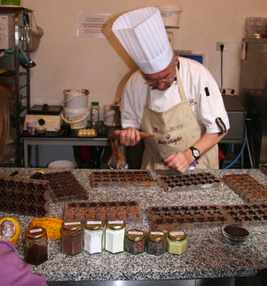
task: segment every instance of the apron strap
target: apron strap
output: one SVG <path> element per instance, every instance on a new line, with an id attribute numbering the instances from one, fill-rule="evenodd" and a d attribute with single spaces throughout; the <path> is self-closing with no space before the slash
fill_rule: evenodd
<path id="1" fill-rule="evenodd" d="M 184 88 L 181 78 L 179 71 L 176 66 L 176 73 L 178 88 L 181 99 L 182 102 L 186 102 L 187 101 L 187 97 L 186 97 Z"/>

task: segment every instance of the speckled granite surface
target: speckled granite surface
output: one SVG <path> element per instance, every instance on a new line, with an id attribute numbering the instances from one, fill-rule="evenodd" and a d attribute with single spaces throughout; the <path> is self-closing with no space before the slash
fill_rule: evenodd
<path id="1" fill-rule="evenodd" d="M 97 255 L 89 255 L 84 252 L 74 257 L 67 257 L 60 253 L 60 242 L 49 242 L 49 261 L 34 269 L 39 272 L 44 274 L 48 280 L 142 280 L 187 279 L 244 276 L 250 276 L 267 267 L 267 221 L 266 224 L 246 224 L 251 234 L 248 240 L 242 245 L 234 246 L 224 241 L 221 232 L 221 226 L 214 224 L 191 225 L 181 226 L 187 233 L 189 238 L 189 247 L 186 253 L 180 256 L 165 254 L 159 257 L 146 254 L 135 256 L 125 253 L 114 255 L 105 252 Z M 150 206 L 193 205 L 202 205 L 213 204 L 218 205 L 243 204 L 242 200 L 226 186 L 195 189 L 187 191 L 175 191 L 167 193 L 163 192 L 157 185 L 147 188 L 131 186 L 121 187 L 90 189 L 88 177 L 90 170 L 73 170 L 74 175 L 88 191 L 90 201 L 137 200 L 143 210 Z M 233 170 L 229 171 L 212 171 L 214 175 L 221 176 L 226 173 L 249 173 L 261 183 L 267 187 L 267 177 L 258 170 Z M 54 204 L 50 203 L 49 215 L 61 217 L 63 212 L 63 203 Z M 128 228 L 141 226 L 147 230 L 147 223 L 145 218 L 137 225 L 128 225 Z M 31 218 L 19 216 L 24 229 Z M 20 174 L 27 175 L 35 171 L 32 169 L 19 169 Z M 0 169 L 0 174 L 9 174 L 15 169 Z M 22 255 L 22 244 L 20 243 L 19 250 Z"/>

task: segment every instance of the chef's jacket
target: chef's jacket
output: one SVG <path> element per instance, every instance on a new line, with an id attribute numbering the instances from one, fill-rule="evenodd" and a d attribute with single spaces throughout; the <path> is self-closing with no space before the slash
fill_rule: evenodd
<path id="1" fill-rule="evenodd" d="M 201 64 L 193 60 L 181 57 L 179 57 L 179 70 L 186 96 L 200 124 L 205 130 L 208 133 L 220 133 L 230 128 L 228 116 L 224 106 L 223 100 L 217 84 L 210 72 Z M 138 129 L 140 128 L 143 115 L 144 108 L 147 102 L 148 90 L 149 87 L 142 75 L 140 71 L 136 71 L 129 79 L 124 90 L 122 101 L 121 112 L 122 127 L 125 128 L 132 127 Z M 150 90 L 149 108 L 157 112 L 164 112 L 181 102 L 176 80 L 166 91 Z"/>

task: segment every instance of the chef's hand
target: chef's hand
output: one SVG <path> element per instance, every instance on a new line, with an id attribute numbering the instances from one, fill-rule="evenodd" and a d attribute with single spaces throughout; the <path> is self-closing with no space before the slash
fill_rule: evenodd
<path id="1" fill-rule="evenodd" d="M 182 172 L 182 173 L 186 171 L 194 160 L 194 159 L 192 156 L 191 150 L 186 150 L 186 151 L 173 154 L 167 158 L 164 162 L 169 168 L 174 169 L 177 171 Z"/>
<path id="2" fill-rule="evenodd" d="M 140 131 L 134 128 L 125 128 L 127 129 L 120 130 L 116 130 L 115 133 L 116 136 L 119 136 L 120 140 L 120 143 L 123 145 L 129 146 L 133 146 L 135 145 L 141 140 Z"/>

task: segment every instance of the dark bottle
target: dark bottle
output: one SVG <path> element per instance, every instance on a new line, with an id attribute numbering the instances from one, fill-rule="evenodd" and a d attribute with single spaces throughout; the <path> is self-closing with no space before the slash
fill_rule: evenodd
<path id="1" fill-rule="evenodd" d="M 136 255 L 144 252 L 145 250 L 145 235 L 143 231 L 133 229 L 135 230 L 128 230 L 126 236 L 125 243 L 125 247 L 126 251 L 132 254 Z"/>
<path id="2" fill-rule="evenodd" d="M 63 224 L 62 231 L 62 252 L 67 255 L 73 256 L 82 252 L 83 246 L 83 231 L 80 222 L 66 222 Z"/>
<path id="3" fill-rule="evenodd" d="M 29 228 L 26 234 L 25 247 L 25 261 L 30 264 L 35 265 L 39 265 L 48 260 L 48 245 L 47 234 L 45 229 L 40 227 Z"/>
<path id="4" fill-rule="evenodd" d="M 164 233 L 159 231 L 154 231 L 156 232 L 150 232 L 149 235 L 147 243 L 147 253 L 154 255 L 161 255 L 166 252 L 166 241 Z"/>

